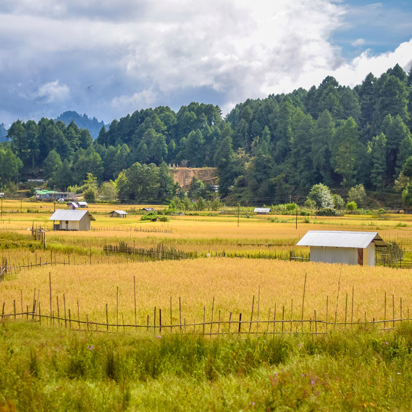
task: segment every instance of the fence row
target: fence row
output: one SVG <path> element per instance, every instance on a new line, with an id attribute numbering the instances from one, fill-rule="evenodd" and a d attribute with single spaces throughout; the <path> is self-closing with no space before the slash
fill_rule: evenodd
<path id="1" fill-rule="evenodd" d="M 120 241 L 118 245 L 104 245 L 103 249 L 107 255 L 121 253 L 131 255 L 135 255 L 147 258 L 153 260 L 176 260 L 187 259 L 188 255 L 184 252 L 176 250 L 174 247 L 168 247 L 162 244 L 158 244 L 156 248 L 147 249 L 141 248 L 137 248 L 134 246 L 128 246 L 128 244 Z"/>
<path id="2" fill-rule="evenodd" d="M 171 324 L 162 322 L 162 310 L 159 308 L 158 317 L 154 316 L 151 320 L 148 314 L 146 324 L 130 324 L 92 321 L 87 314 L 86 319 L 82 320 L 73 318 L 70 309 L 64 317 L 56 316 L 53 311 L 52 316 L 41 314 L 41 306 L 39 302 L 35 311 L 15 312 L 1 315 L 0 320 L 23 320 L 34 321 L 40 324 L 45 323 L 52 326 L 57 326 L 80 331 L 91 331 L 112 333 L 117 332 L 129 333 L 139 331 L 158 333 L 169 333 L 200 334 L 206 336 L 210 336 L 234 334 L 257 335 L 262 334 L 272 335 L 289 334 L 300 334 L 323 335 L 335 330 L 346 330 L 356 328 L 376 328 L 380 331 L 389 331 L 395 329 L 398 324 L 407 323 L 411 321 L 410 317 L 405 318 L 388 320 L 359 320 L 355 322 L 330 322 L 316 318 L 316 311 L 314 311 L 314 318 L 307 319 L 255 320 L 242 320 L 242 313 L 239 314 L 238 319 L 231 319 L 231 312 L 227 320 L 221 320 L 219 311 L 219 320 L 188 323 L 184 317 L 183 323 Z"/>

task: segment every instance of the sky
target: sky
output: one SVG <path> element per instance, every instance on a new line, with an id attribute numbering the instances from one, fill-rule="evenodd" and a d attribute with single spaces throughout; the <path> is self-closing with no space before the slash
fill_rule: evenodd
<path id="1" fill-rule="evenodd" d="M 412 64 L 412 0 L 395 0 L 376 3 L 360 0 L 195 0 L 0 0 L 0 122 L 7 125 L 16 120 L 38 120 L 42 117 L 54 118 L 66 110 L 74 110 L 107 123 L 140 109 L 162 105 L 177 110 L 193 101 L 219 105 L 226 114 L 237 104 L 249 98 L 264 98 L 271 94 L 290 92 L 300 87 L 318 86 L 327 75 L 334 76 L 340 84 L 352 87 L 361 83 L 370 71 L 378 76 L 398 62 L 407 72 Z"/>

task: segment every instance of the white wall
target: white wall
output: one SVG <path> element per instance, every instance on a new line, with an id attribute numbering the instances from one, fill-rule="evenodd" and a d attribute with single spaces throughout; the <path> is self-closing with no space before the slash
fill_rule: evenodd
<path id="1" fill-rule="evenodd" d="M 358 265 L 358 249 L 354 248 L 347 248 L 325 247 L 310 247 L 310 260 L 314 262 L 335 263 L 339 263 L 353 265 Z"/>

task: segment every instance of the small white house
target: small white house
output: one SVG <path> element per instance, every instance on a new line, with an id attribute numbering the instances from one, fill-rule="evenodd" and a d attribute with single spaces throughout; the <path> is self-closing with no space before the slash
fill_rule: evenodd
<path id="1" fill-rule="evenodd" d="M 65 210 L 61 209 L 55 211 L 49 220 L 54 221 L 53 230 L 82 231 L 89 231 L 91 226 L 90 222 L 96 220 L 90 212 L 86 210 Z"/>
<path id="2" fill-rule="evenodd" d="M 88 203 L 84 201 L 80 201 L 78 202 L 77 203 L 79 208 L 86 208 L 88 207 Z"/>
<path id="3" fill-rule="evenodd" d="M 255 208 L 254 211 L 254 213 L 258 213 L 256 214 L 261 215 L 269 214 L 271 210 L 270 208 Z"/>
<path id="4" fill-rule="evenodd" d="M 308 231 L 304 237 L 297 243 L 297 246 L 310 246 L 310 261 L 316 262 L 335 263 L 354 265 L 375 266 L 375 246 L 386 246 L 386 244 L 377 232 L 330 231 Z"/>
<path id="5" fill-rule="evenodd" d="M 110 217 L 126 218 L 127 216 L 127 212 L 126 212 L 119 210 L 115 210 L 109 213 Z"/>

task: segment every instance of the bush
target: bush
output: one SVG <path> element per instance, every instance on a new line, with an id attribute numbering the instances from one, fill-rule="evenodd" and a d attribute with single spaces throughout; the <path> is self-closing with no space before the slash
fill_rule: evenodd
<path id="1" fill-rule="evenodd" d="M 332 194 L 334 205 L 334 207 L 339 210 L 344 208 L 345 203 L 344 202 L 344 201 L 340 195 L 334 194 L 333 196 Z"/>
<path id="2" fill-rule="evenodd" d="M 89 203 L 94 203 L 96 200 L 96 190 L 92 187 L 90 187 L 84 191 L 83 194 L 85 201 Z"/>
<path id="3" fill-rule="evenodd" d="M 297 207 L 297 204 L 295 203 L 287 203 L 286 205 L 285 203 L 286 209 L 286 210 L 290 211 L 294 211 Z"/>
<path id="4" fill-rule="evenodd" d="M 315 209 L 316 207 L 316 202 L 313 200 L 308 198 L 304 203 L 304 206 L 310 209 Z"/>
<path id="5" fill-rule="evenodd" d="M 321 209 L 328 208 L 332 209 L 334 208 L 334 204 L 331 192 L 327 186 L 320 183 L 321 184 L 314 185 L 311 189 L 310 193 L 308 195 L 308 199 L 309 199 L 313 200 L 318 208 L 323 208 Z"/>
<path id="6" fill-rule="evenodd" d="M 348 202 L 356 202 L 357 206 L 362 207 L 365 205 L 366 199 L 367 198 L 365 190 L 363 185 L 359 184 L 349 190 L 348 195 Z"/>
<path id="7" fill-rule="evenodd" d="M 314 213 L 318 216 L 337 216 L 338 214 L 334 209 L 330 208 L 325 208 L 318 210 Z"/>
<path id="8" fill-rule="evenodd" d="M 352 211 L 358 210 L 357 209 L 357 203 L 355 201 L 351 201 L 346 204 L 346 209 Z"/>

